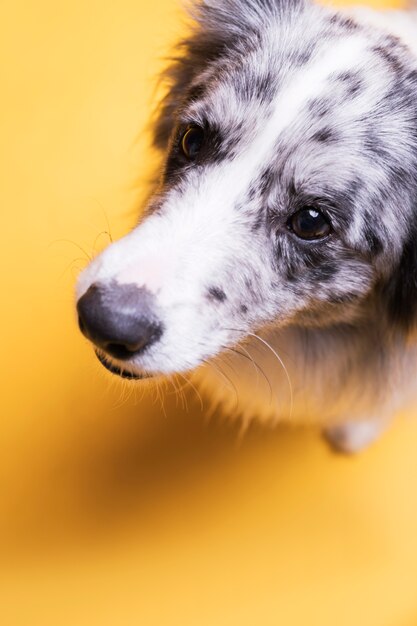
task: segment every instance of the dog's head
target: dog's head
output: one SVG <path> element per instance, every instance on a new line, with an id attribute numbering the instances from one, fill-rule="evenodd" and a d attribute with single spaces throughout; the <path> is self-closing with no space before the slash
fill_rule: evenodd
<path id="1" fill-rule="evenodd" d="M 96 344 L 101 361 L 112 371 L 134 377 L 157 372 L 166 373 L 191 369 L 263 324 L 304 324 L 321 326 L 343 322 L 353 323 L 378 302 L 380 317 L 388 317 L 405 331 L 417 316 L 417 212 L 417 63 L 408 49 L 395 39 L 331 11 L 300 0 L 202 0 L 196 9 L 195 31 L 182 47 L 182 55 L 169 70 L 171 85 L 156 125 L 156 144 L 166 155 L 163 177 L 140 226 L 100 254 L 81 275 L 78 286 L 78 308 L 81 330 Z"/>

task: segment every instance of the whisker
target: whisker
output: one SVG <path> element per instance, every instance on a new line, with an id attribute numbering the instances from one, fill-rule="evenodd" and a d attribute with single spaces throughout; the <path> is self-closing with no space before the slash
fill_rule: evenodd
<path id="1" fill-rule="evenodd" d="M 104 231 L 108 236 L 111 243 L 113 243 L 113 238 L 111 234 L 111 230 L 110 223 L 107 213 L 103 206 L 101 206 L 103 212 L 107 225 L 107 231 Z"/>
<path id="2" fill-rule="evenodd" d="M 225 328 L 225 330 L 238 333 L 244 333 L 248 336 L 252 337 L 256 339 L 263 345 L 268 348 L 277 360 L 282 368 L 285 374 L 289 388 L 290 394 L 290 420 L 293 412 L 293 389 L 292 382 L 285 364 L 282 359 L 270 344 L 265 340 L 255 333 L 250 332 L 245 329 Z"/>
<path id="3" fill-rule="evenodd" d="M 286 366 L 282 359 L 270 344 L 265 340 L 255 333 L 250 333 L 249 331 L 248 336 L 253 337 L 262 343 L 266 347 L 271 351 L 280 364 L 285 374 L 288 383 L 290 394 L 290 419 L 292 418 L 293 406 L 293 389 L 291 380 Z"/>
<path id="4" fill-rule="evenodd" d="M 81 261 L 86 264 L 86 259 L 83 257 L 76 257 L 68 264 L 59 276 L 59 280 L 63 280 L 61 279 L 70 271 L 72 272 L 74 269 L 74 263 Z M 81 271 L 79 267 L 77 271 Z"/>
<path id="5" fill-rule="evenodd" d="M 61 238 L 62 239 L 57 239 L 52 241 L 48 246 L 49 247 L 57 243 L 69 243 L 73 245 L 79 249 L 87 258 L 91 262 L 92 258 L 83 247 L 74 241 L 69 239 Z"/>
<path id="6" fill-rule="evenodd" d="M 113 406 L 113 410 L 117 410 L 123 407 L 129 400 L 132 394 L 132 390 L 131 386 L 127 381 L 123 380 L 121 385 L 118 385 L 119 394 L 119 398 L 117 402 Z"/>
<path id="7" fill-rule="evenodd" d="M 108 236 L 110 242 L 112 243 L 112 239 L 110 233 L 106 230 L 104 230 L 99 233 L 98 234 L 94 240 L 92 248 L 93 252 L 93 257 L 96 253 L 96 246 L 97 242 L 99 239 L 103 234 Z"/>
<path id="8" fill-rule="evenodd" d="M 204 360 L 204 361 L 207 365 L 212 366 L 215 371 L 223 378 L 226 380 L 227 384 L 231 387 L 234 392 L 235 396 L 235 399 L 236 411 L 239 405 L 238 392 L 235 385 L 234 384 L 231 380 L 221 369 L 219 363 L 216 363 L 216 364 L 212 361 Z"/>
<path id="9" fill-rule="evenodd" d="M 268 377 L 265 372 L 255 360 L 249 352 L 244 346 L 240 346 L 245 353 L 240 352 L 240 350 L 232 347 L 222 346 L 223 348 L 247 359 L 251 361 L 255 369 L 257 377 L 257 383 L 259 379 L 259 374 L 260 372 L 268 385 L 269 391 L 269 403 L 272 403 L 273 392 L 272 385 Z"/>
<path id="10" fill-rule="evenodd" d="M 196 395 L 199 400 L 201 411 L 202 413 L 204 409 L 204 404 L 201 395 L 198 390 L 192 382 L 187 377 L 182 374 L 178 372 L 177 375 L 184 379 L 186 383 L 185 387 L 188 384 L 194 391 Z"/>
<path id="11" fill-rule="evenodd" d="M 176 401 L 176 405 L 178 408 L 178 398 L 181 402 L 181 406 L 182 410 L 188 411 L 188 405 L 186 395 L 183 390 L 185 385 L 183 383 L 182 387 L 176 379 L 176 374 L 169 376 L 169 381 L 173 387 L 173 391 L 167 392 L 167 396 L 175 394 Z"/>
<path id="12" fill-rule="evenodd" d="M 185 410 L 188 414 L 189 410 L 188 401 L 186 392 L 184 390 L 184 386 L 181 386 L 179 382 L 178 382 L 175 377 L 175 383 L 178 388 L 177 398 L 178 397 L 179 397 L 181 401 L 181 405 L 183 410 Z"/>
<path id="13" fill-rule="evenodd" d="M 155 381 L 155 383 L 157 390 L 158 397 L 161 407 L 162 412 L 163 412 L 165 419 L 167 419 L 167 414 L 166 412 L 164 399 L 165 399 L 163 390 L 162 389 L 162 381 L 160 381 L 157 377 Z"/>
<path id="14" fill-rule="evenodd" d="M 104 232 L 108 235 L 110 242 L 113 243 L 113 239 L 111 234 L 111 230 L 110 221 L 106 210 L 104 206 L 97 197 L 90 197 L 90 199 L 94 201 L 100 208 L 103 214 L 107 227 L 107 231 L 102 231 Z"/>

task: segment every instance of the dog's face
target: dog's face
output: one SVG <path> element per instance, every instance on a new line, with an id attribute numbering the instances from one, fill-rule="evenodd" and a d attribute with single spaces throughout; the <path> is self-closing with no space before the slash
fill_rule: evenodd
<path id="1" fill-rule="evenodd" d="M 164 103 L 157 126 L 156 142 L 167 153 L 163 179 L 142 223 L 126 237 L 108 247 L 81 275 L 78 287 L 80 323 L 83 332 L 98 346 L 102 362 L 114 372 L 141 377 L 144 373 L 184 371 L 193 368 L 262 325 L 355 323 L 377 297 L 385 303 L 380 315 L 402 316 L 406 326 L 415 306 L 401 280 L 412 272 L 415 254 L 409 246 L 416 231 L 417 165 L 417 63 L 399 42 L 327 10 L 303 2 L 279 0 L 206 0 L 198 9 L 196 33 L 185 45 L 183 58 L 172 67 L 172 87 Z"/>

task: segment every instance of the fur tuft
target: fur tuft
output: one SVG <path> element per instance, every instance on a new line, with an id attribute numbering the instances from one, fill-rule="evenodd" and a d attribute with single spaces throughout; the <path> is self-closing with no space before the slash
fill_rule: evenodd
<path id="1" fill-rule="evenodd" d="M 270 22 L 280 20 L 284 17 L 299 11 L 305 4 L 305 0 L 201 0 L 197 5 L 193 5 L 190 11 L 192 16 L 203 30 L 217 33 L 221 31 L 224 36 L 240 36 L 258 32 Z"/>

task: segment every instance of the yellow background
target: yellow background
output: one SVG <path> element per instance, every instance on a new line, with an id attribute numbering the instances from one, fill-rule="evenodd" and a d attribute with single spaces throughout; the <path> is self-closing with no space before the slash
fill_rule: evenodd
<path id="1" fill-rule="evenodd" d="M 314 431 L 253 428 L 241 441 L 238 426 L 216 417 L 209 422 L 191 392 L 188 413 L 169 395 L 163 412 L 154 392 L 134 392 L 100 368 L 90 348 L 78 332 L 73 309 L 73 282 L 86 257 L 107 244 L 109 231 L 118 238 L 135 220 L 152 162 L 145 129 L 154 99 L 155 77 L 182 25 L 174 0 L 123 0 L 107 3 L 102 0 L 3 0 L 0 11 L 1 107 L 1 369 L 0 464 L 0 624 L 65 625 L 322 626 L 417 626 L 417 423 L 405 415 L 376 446 L 354 459 L 332 456 Z"/>

